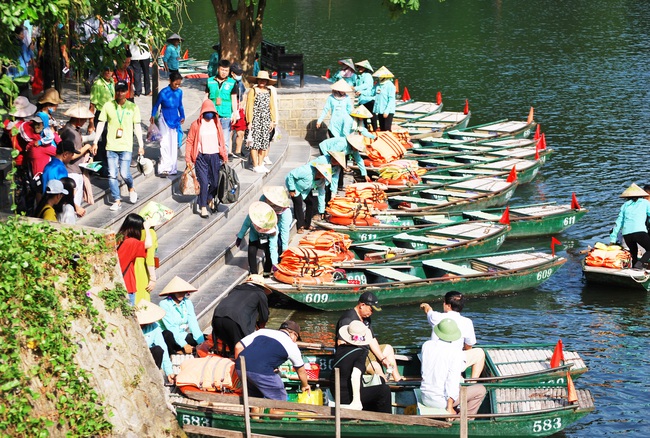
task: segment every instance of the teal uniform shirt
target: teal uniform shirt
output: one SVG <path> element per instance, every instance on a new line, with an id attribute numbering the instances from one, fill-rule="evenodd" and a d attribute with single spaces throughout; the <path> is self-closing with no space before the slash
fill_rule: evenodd
<path id="1" fill-rule="evenodd" d="M 637 201 L 629 200 L 624 203 L 621 208 L 614 227 L 610 236 L 610 242 L 615 243 L 618 239 L 619 230 L 623 236 L 638 232 L 647 232 L 646 224 L 646 220 L 650 215 L 650 201 L 643 199 L 638 199 Z"/>
<path id="2" fill-rule="evenodd" d="M 359 168 L 360 174 L 365 177 L 367 174 L 366 168 L 360 153 L 350 145 L 344 137 L 340 137 L 338 138 L 332 138 L 322 141 L 319 145 L 319 147 L 323 156 L 328 156 L 328 151 L 337 151 L 344 152 L 346 156 L 351 155 L 355 163 Z M 337 173 L 336 181 L 338 181 L 341 168 L 338 166 L 332 168 L 332 172 L 333 174 L 331 186 L 338 188 L 338 185 L 334 185 L 334 173 Z"/>
<path id="3" fill-rule="evenodd" d="M 341 79 L 342 79 L 351 86 L 354 87 L 356 79 L 354 72 L 351 76 L 347 77 L 344 77 L 344 70 L 340 70 L 332 76 L 329 80 L 334 83 Z"/>
<path id="4" fill-rule="evenodd" d="M 374 82 L 372 75 L 368 71 L 356 76 L 356 82 L 354 86 L 355 91 L 359 92 L 361 94 L 358 96 L 359 104 L 364 104 L 371 101 L 375 99 L 375 95 Z"/>
<path id="5" fill-rule="evenodd" d="M 298 192 L 305 200 L 312 190 L 317 190 L 318 204 L 318 212 L 322 215 L 325 211 L 325 186 L 329 183 L 324 179 L 318 180 L 315 178 L 316 170 L 311 164 L 306 164 L 290 171 L 285 179 L 286 186 L 289 192 Z"/>
<path id="6" fill-rule="evenodd" d="M 378 85 L 376 89 L 375 102 L 373 112 L 375 114 L 394 114 L 396 103 L 395 99 L 396 89 L 394 83 L 390 80 L 386 80 Z"/>
<path id="7" fill-rule="evenodd" d="M 176 46 L 170 43 L 171 44 L 167 44 L 165 52 L 163 59 L 167 65 L 169 70 L 179 70 L 180 46 L 176 47 Z"/>
<path id="8" fill-rule="evenodd" d="M 165 374 L 168 376 L 173 374 L 173 369 L 167 346 L 164 340 L 161 327 L 159 326 L 158 322 L 140 326 L 144 336 L 148 347 L 158 346 L 162 348 L 163 352 L 163 355 L 161 367 Z"/>
<path id="9" fill-rule="evenodd" d="M 331 114 L 330 123 L 328 128 L 334 137 L 343 137 L 349 133 L 354 122 L 349 114 L 354 109 L 350 97 L 346 95 L 343 99 L 336 99 L 333 94 L 328 96 L 325 105 L 317 122 L 317 124 L 321 124 L 329 112 Z"/>
<path id="10" fill-rule="evenodd" d="M 192 301 L 186 297 L 177 305 L 171 296 L 168 296 L 160 302 L 159 306 L 165 310 L 166 314 L 160 322 L 162 328 L 170 331 L 173 335 L 175 342 L 183 348 L 187 343 L 185 339 L 189 331 L 193 336 L 195 341 L 199 344 L 205 341 L 203 333 L 199 326 Z"/>
<path id="11" fill-rule="evenodd" d="M 236 82 L 231 76 L 221 83 L 218 82 L 215 77 L 209 77 L 207 84 L 207 90 L 209 95 L 209 99 L 212 100 L 215 105 L 218 114 L 220 118 L 230 118 L 232 114 L 232 95 L 237 93 Z M 217 105 L 216 101 L 219 96 L 221 99 L 221 105 Z"/>
<path id="12" fill-rule="evenodd" d="M 268 240 L 269 244 L 269 252 L 270 250 L 272 264 L 275 265 L 278 263 L 278 231 L 275 227 L 271 232 L 262 234 L 257 231 L 253 225 L 249 215 L 248 214 L 237 236 L 239 239 L 243 239 L 247 231 L 249 235 L 249 241 L 253 242 L 263 240 Z"/>

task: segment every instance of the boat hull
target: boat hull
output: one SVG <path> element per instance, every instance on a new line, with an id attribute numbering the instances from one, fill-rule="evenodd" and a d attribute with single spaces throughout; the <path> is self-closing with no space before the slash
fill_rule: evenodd
<path id="1" fill-rule="evenodd" d="M 614 286 L 647 291 L 650 290 L 650 273 L 629 269 L 615 269 L 600 267 L 594 267 L 585 265 L 583 260 L 583 273 L 587 282 L 592 283 L 610 285 Z"/>

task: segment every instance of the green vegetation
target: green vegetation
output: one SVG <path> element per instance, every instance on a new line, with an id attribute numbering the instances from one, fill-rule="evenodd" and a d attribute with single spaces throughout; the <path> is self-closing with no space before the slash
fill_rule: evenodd
<path id="1" fill-rule="evenodd" d="M 85 319 L 91 323 L 94 333 L 103 337 L 106 325 L 99 318 L 89 291 L 91 276 L 100 275 L 110 277 L 113 273 L 97 272 L 100 256 L 113 249 L 106 245 L 105 236 L 71 228 L 55 229 L 47 223 L 31 223 L 12 216 L 7 222 L 0 223 L 0 268 L 2 272 L 0 283 L 0 436 L 19 436 L 42 437 L 58 433 L 70 436 L 108 436 L 113 426 L 107 420 L 112 413 L 102 406 L 102 401 L 90 384 L 90 375 L 75 363 L 74 357 L 80 347 L 70 334 L 73 321 Z M 119 309 L 126 314 L 131 314 L 123 287 L 99 293 L 108 308 Z"/>

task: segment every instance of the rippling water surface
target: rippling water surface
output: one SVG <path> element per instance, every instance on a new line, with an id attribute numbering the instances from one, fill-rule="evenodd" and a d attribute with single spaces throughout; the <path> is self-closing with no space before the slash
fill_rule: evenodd
<path id="1" fill-rule="evenodd" d="M 554 201 L 569 203 L 572 191 L 590 212 L 577 224 L 558 237 L 565 245 L 560 253 L 569 260 L 562 269 L 540 288 L 506 296 L 471 299 L 465 313 L 473 319 L 480 342 L 535 342 L 563 340 L 567 347 L 581 352 L 591 370 L 576 383 L 592 389 L 598 410 L 564 432 L 567 437 L 615 436 L 650 437 L 647 415 L 650 403 L 648 345 L 650 307 L 647 293 L 586 285 L 580 271 L 581 250 L 598 241 L 605 241 L 621 203 L 618 195 L 631 183 L 650 183 L 648 171 L 650 111 L 648 93 L 650 89 L 650 5 L 649 1 L 597 0 L 511 0 L 495 1 L 471 0 L 423 1 L 422 10 L 391 21 L 378 1 L 276 0 L 269 2 L 265 24 L 265 39 L 286 44 L 288 51 L 304 53 L 308 74 L 323 74 L 328 67 L 334 71 L 337 58 L 369 59 L 375 68 L 385 64 L 417 100 L 434 100 L 438 90 L 442 92 L 446 109 L 460 111 L 468 98 L 474 125 L 504 118 L 524 120 L 531 105 L 555 153 L 534 182 L 518 189 L 512 202 L 527 203 Z M 380 339 L 399 345 L 421 344 L 431 332 L 422 313 L 415 305 L 386 309 L 374 318 Z M 185 23 L 183 34 L 193 56 L 207 58 L 217 37 L 210 1 L 189 4 L 190 15 L 201 17 Z M 310 332 L 333 332 L 338 314 L 302 311 L 293 316 Z M 549 247 L 549 238 L 508 243 L 508 247 Z"/>

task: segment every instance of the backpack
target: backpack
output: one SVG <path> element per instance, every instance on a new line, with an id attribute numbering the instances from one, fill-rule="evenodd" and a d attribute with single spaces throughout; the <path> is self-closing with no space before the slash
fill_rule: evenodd
<path id="1" fill-rule="evenodd" d="M 223 163 L 220 170 L 218 188 L 216 197 L 220 203 L 226 204 L 230 204 L 238 201 L 240 192 L 240 185 L 238 177 L 234 169 L 229 166 L 225 163 Z"/>

